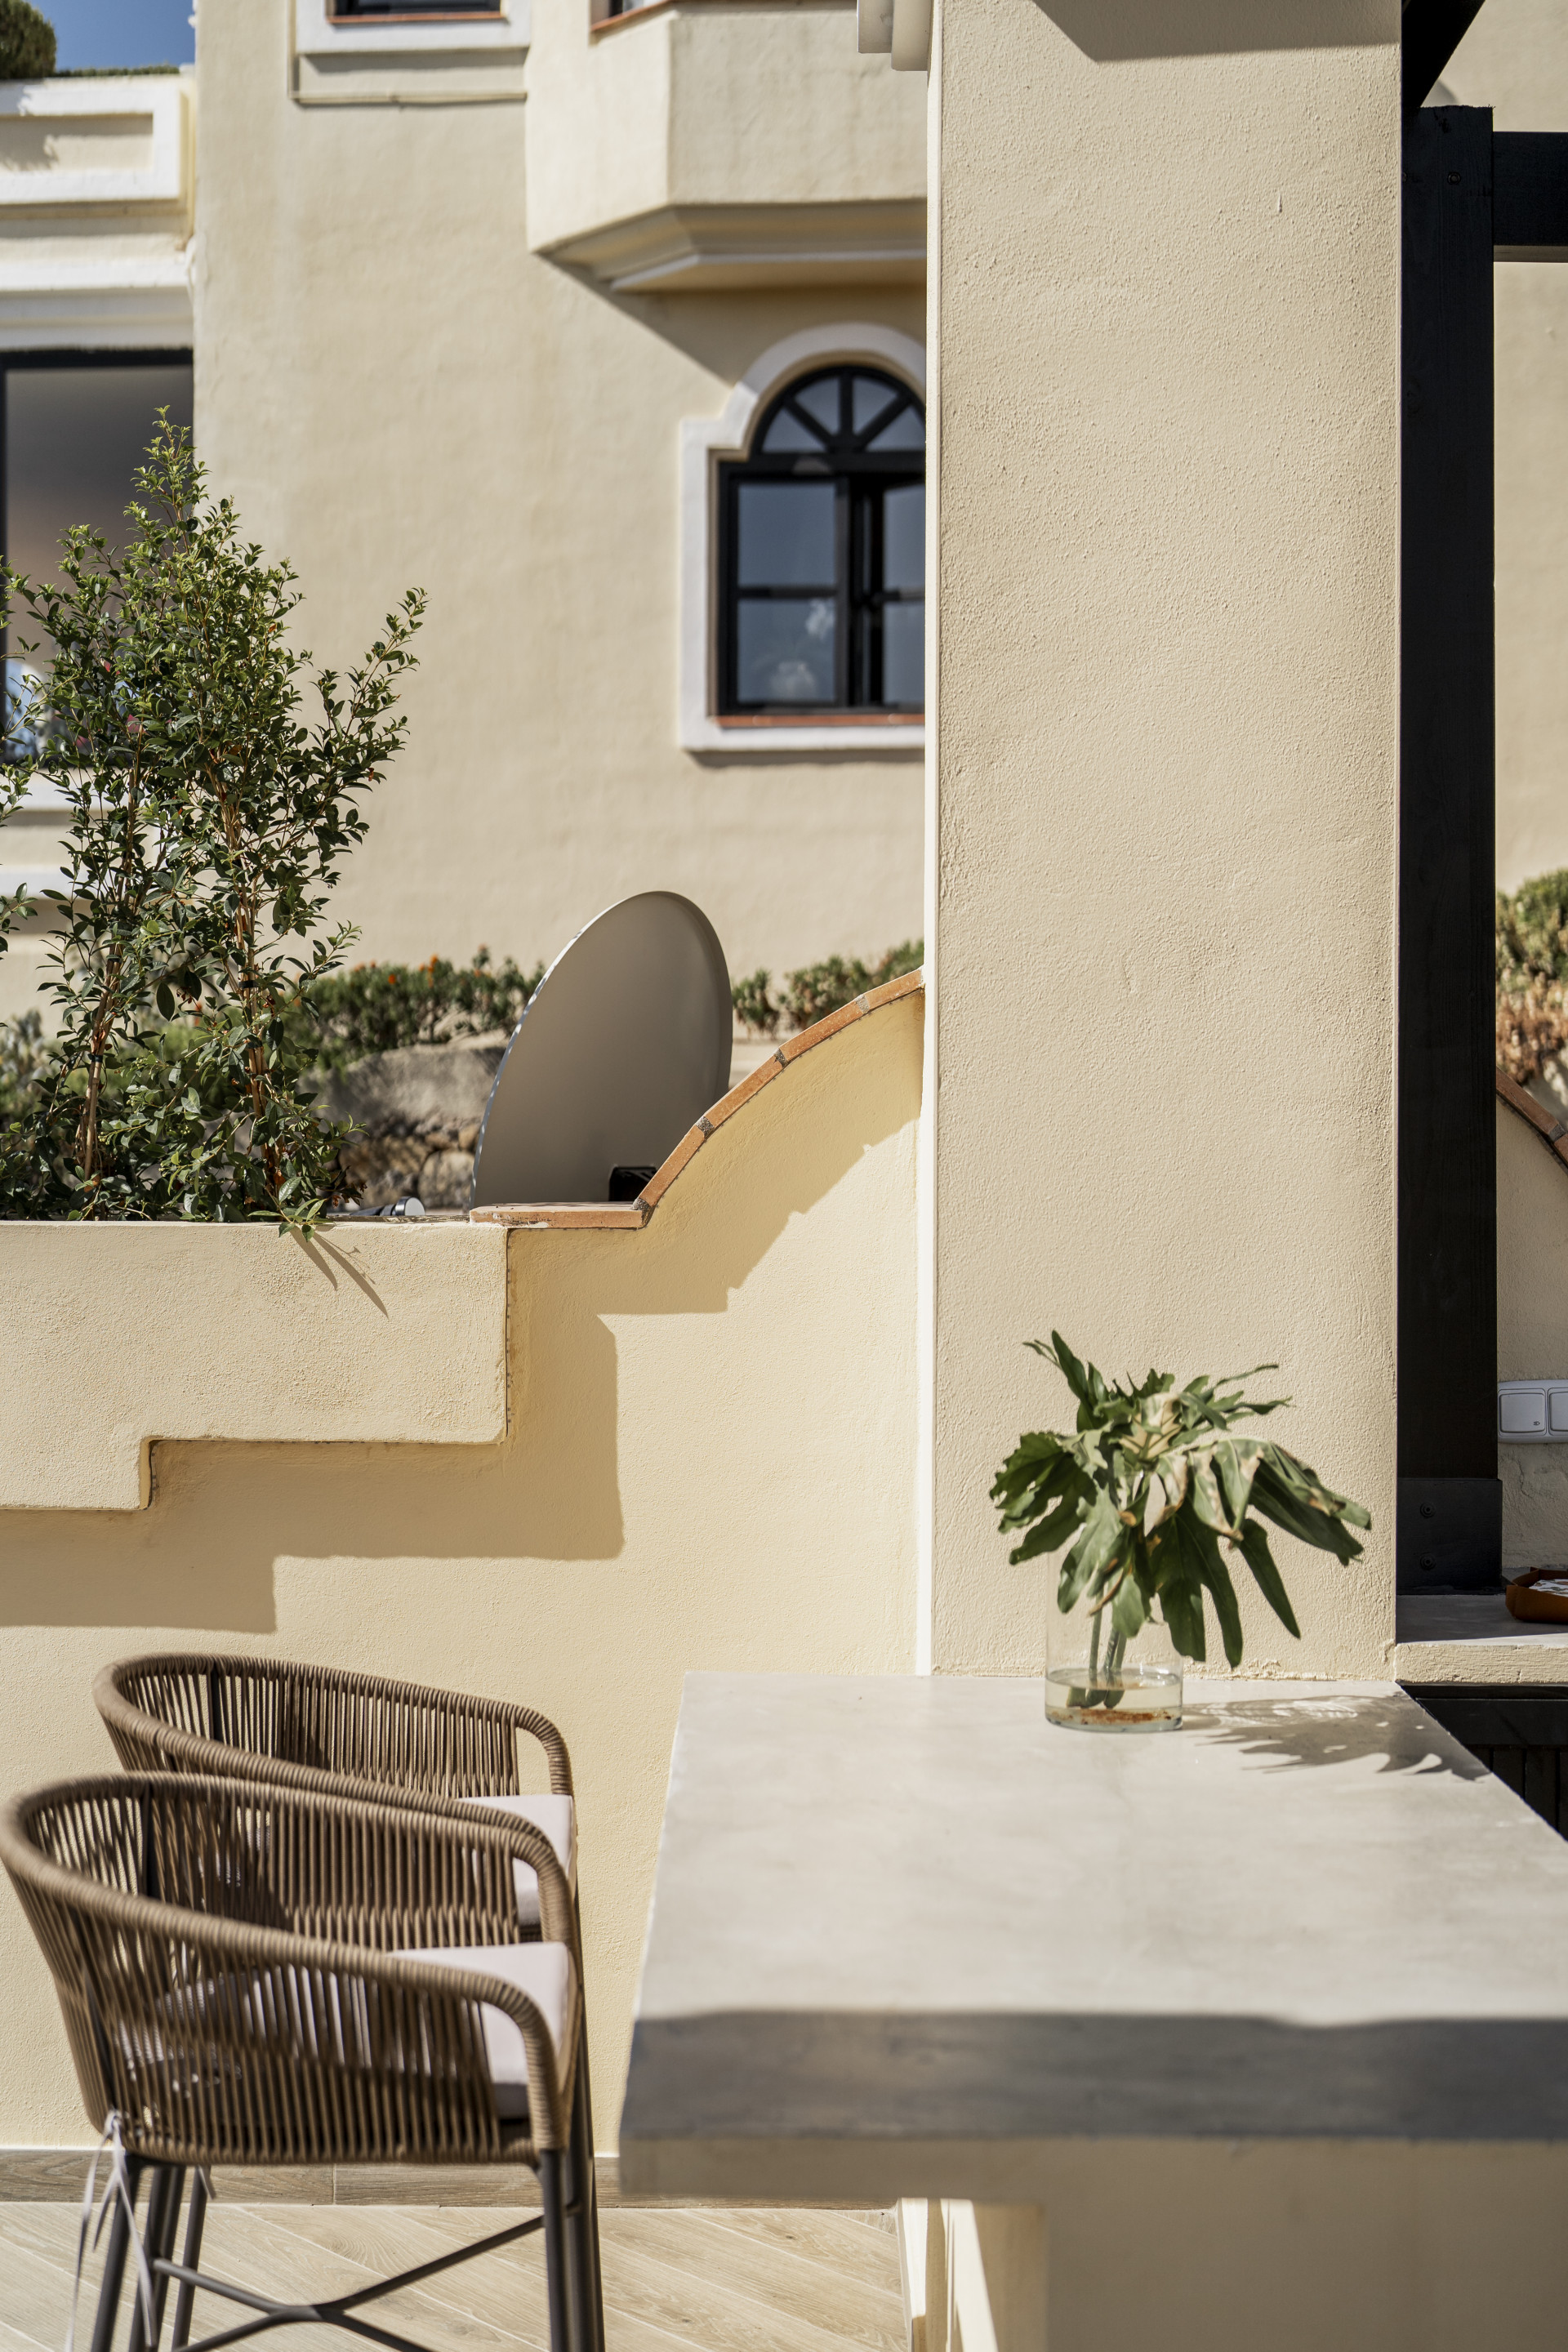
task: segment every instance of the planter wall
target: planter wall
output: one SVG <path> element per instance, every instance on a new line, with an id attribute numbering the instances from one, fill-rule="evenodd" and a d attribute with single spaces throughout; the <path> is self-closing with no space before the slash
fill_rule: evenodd
<path id="1" fill-rule="evenodd" d="M 492 1445 L 504 1435 L 507 1381 L 504 1252 L 500 1235 L 478 1226 L 389 1223 L 332 1225 L 307 1244 L 265 1225 L 0 1223 L 0 1509 L 134 1511 L 150 1500 L 152 1444 L 160 1440 Z"/>

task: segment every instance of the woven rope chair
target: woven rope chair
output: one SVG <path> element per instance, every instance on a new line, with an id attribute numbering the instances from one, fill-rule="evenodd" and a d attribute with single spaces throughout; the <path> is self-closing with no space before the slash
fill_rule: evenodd
<path id="1" fill-rule="evenodd" d="M 250 1780 L 346 1797 L 413 1804 L 455 1818 L 467 1816 L 474 1801 L 510 1801 L 509 1810 L 529 1805 L 520 1764 L 520 1740 L 537 1745 L 546 1759 L 558 1845 L 564 1834 L 574 1864 L 575 1844 L 572 1770 L 565 1741 L 551 1720 L 525 1706 L 291 1661 L 254 1655 L 181 1653 L 143 1655 L 109 1664 L 95 1677 L 93 1698 L 122 1764 L 131 1771 L 178 1771 Z M 587 2147 L 594 2147 L 584 2002 L 578 2068 Z M 595 2212 L 589 2234 L 595 2267 L 594 2296 L 595 2343 L 604 2339 Z M 586 2182 L 591 2205 L 596 2207 L 596 2183 L 590 2165 Z M 520 1874 L 519 1898 L 527 1906 L 526 1868 Z M 523 1933 L 536 1932 L 524 1910 Z M 582 1983 L 580 1930 L 576 1960 Z"/>
<path id="2" fill-rule="evenodd" d="M 411 2352 L 407 2340 L 355 2317 L 362 2305 L 539 2230 L 544 2232 L 551 2352 L 579 2352 L 596 2344 L 592 2201 L 587 2191 L 574 1903 L 550 1840 L 528 1822 L 468 1810 L 463 1818 L 226 1779 L 134 1773 L 55 1785 L 0 1809 L 0 1853 L 55 1979 L 79 2086 L 96 2128 L 116 2115 L 132 2179 L 154 2167 L 144 2231 L 156 2289 L 152 2346 L 137 2300 L 130 2352 L 155 2352 L 169 2279 L 179 2282 L 173 2344 L 185 2345 L 196 2286 L 241 2305 L 244 2335 L 312 2318 Z M 198 2273 L 205 2183 L 193 2187 L 184 2260 L 172 2259 L 184 2172 L 194 2166 L 404 2165 L 478 2166 L 526 2163 L 540 2178 L 542 2214 L 395 2278 L 317 2305 L 286 2305 Z M 109 2352 L 130 2237 L 123 2212 L 112 2231 L 93 2347 Z M 538 1874 L 542 1938 L 521 1936 L 513 1872 L 521 1859 Z"/>
<path id="3" fill-rule="evenodd" d="M 526 1706 L 289 1661 L 247 1655 L 171 1654 L 132 1658 L 105 1667 L 95 1681 L 93 1697 L 126 1769 L 232 1773 L 242 1755 L 247 1777 L 308 1789 L 348 1778 L 389 1788 L 453 1798 L 520 1794 L 519 1734 L 536 1741 L 547 1759 L 551 1792 L 570 1797 L 574 1787 L 565 1742 L 550 1720 Z"/>

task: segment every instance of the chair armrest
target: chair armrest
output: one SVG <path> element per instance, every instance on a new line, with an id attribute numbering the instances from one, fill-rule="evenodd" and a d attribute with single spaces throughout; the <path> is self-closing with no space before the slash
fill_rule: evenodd
<path id="1" fill-rule="evenodd" d="M 247 1745 L 243 1736 L 227 1737 L 216 1717 L 223 1707 L 225 1681 L 247 1677 L 318 1696 L 343 1696 L 386 1704 L 404 1719 L 419 1715 L 458 1725 L 478 1721 L 508 1730 L 526 1732 L 544 1750 L 552 1794 L 573 1794 L 572 1769 L 565 1743 L 557 1727 L 536 1709 L 519 1704 L 292 1662 L 241 1656 L 170 1654 L 121 1660 L 103 1668 L 94 1679 L 92 1698 L 127 1769 L 176 1769 L 221 1772 L 231 1770 L 236 1754 L 244 1754 L 255 1766 L 248 1778 L 320 1773 L 324 1769 L 269 1756 Z M 210 1730 L 167 1720 L 131 1695 L 137 1681 L 158 1678 L 174 1686 L 184 1712 L 200 1721 L 204 1709 L 197 1691 L 204 1692 Z M 343 1775 L 377 1786 L 413 1784 L 382 1780 L 368 1771 Z M 313 1785 L 308 1778 L 289 1784 Z"/>

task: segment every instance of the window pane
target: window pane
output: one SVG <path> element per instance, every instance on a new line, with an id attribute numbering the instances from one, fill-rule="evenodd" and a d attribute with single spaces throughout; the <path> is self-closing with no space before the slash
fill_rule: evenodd
<path id="1" fill-rule="evenodd" d="M 835 516 L 836 494 L 831 482 L 742 483 L 738 490 L 739 529 L 737 579 L 740 586 L 833 586 L 837 578 Z"/>
<path id="2" fill-rule="evenodd" d="M 56 578 L 59 540 L 69 528 L 86 522 L 116 546 L 128 536 L 123 511 L 133 492 L 133 476 L 155 429 L 157 409 L 167 406 L 172 425 L 191 425 L 192 375 L 188 363 L 159 366 L 9 370 L 7 373 L 5 472 L 7 558 L 14 568 L 37 580 Z M 34 635 L 24 614 L 13 621 L 13 634 Z"/>
<path id="3" fill-rule="evenodd" d="M 820 451 L 823 446 L 822 439 L 787 408 L 780 411 L 768 429 L 762 446 L 766 452 Z"/>
<path id="4" fill-rule="evenodd" d="M 921 483 L 889 490 L 884 500 L 884 559 L 882 585 L 888 590 L 922 591 L 924 583 L 924 487 Z"/>
<path id="5" fill-rule="evenodd" d="M 741 602 L 738 607 L 738 688 L 742 702 L 832 702 L 835 698 L 836 604 L 826 598 Z"/>
<path id="6" fill-rule="evenodd" d="M 911 404 L 896 417 L 883 432 L 875 436 L 868 446 L 879 451 L 923 450 L 925 446 L 925 431 L 923 415 L 918 406 Z"/>
<path id="7" fill-rule="evenodd" d="M 883 609 L 883 700 L 889 704 L 923 705 L 923 601 L 886 605 Z"/>
<path id="8" fill-rule="evenodd" d="M 798 405 L 820 423 L 830 435 L 837 435 L 840 429 L 840 385 L 838 377 L 833 376 L 816 381 L 795 390 L 793 395 Z"/>
<path id="9" fill-rule="evenodd" d="M 852 420 L 854 432 L 858 435 L 883 411 L 900 396 L 896 387 L 869 376 L 857 375 L 852 383 Z"/>

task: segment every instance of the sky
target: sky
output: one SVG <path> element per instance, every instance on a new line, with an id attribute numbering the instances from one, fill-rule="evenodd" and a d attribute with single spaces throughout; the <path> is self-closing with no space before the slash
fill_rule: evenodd
<path id="1" fill-rule="evenodd" d="M 57 30 L 58 68 L 118 67 L 159 63 L 189 64 L 195 59 L 195 34 L 188 19 L 195 14 L 195 0 L 34 0 Z"/>

